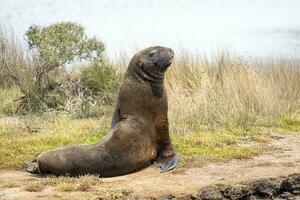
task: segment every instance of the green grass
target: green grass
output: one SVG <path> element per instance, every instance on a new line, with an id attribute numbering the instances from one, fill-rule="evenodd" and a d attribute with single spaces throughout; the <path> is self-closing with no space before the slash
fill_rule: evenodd
<path id="1" fill-rule="evenodd" d="M 251 158 L 272 149 L 272 147 L 265 145 L 271 142 L 274 135 L 295 134 L 300 134 L 300 115 L 289 115 L 281 117 L 277 119 L 261 118 L 255 122 L 256 124 L 246 128 L 224 129 L 225 128 L 217 129 L 198 125 L 198 131 L 197 126 L 189 124 L 181 125 L 172 124 L 171 126 L 173 131 L 172 138 L 176 152 L 180 155 L 181 159 L 180 166 L 187 167 L 201 166 L 209 162 L 214 162 L 227 161 L 233 159 L 244 159 Z M 179 128 L 186 125 L 188 130 L 192 130 L 192 132 L 188 132 Z"/>
<path id="2" fill-rule="evenodd" d="M 58 147 L 65 146 L 71 144 L 86 144 L 93 143 L 101 139 L 108 131 L 108 118 L 104 117 L 99 119 L 73 119 L 67 116 L 61 115 L 52 115 L 48 116 L 40 117 L 33 116 L 29 116 L 22 118 L 16 118 L 8 117 L 0 119 L 0 137 L 1 141 L 0 146 L 0 168 L 16 168 L 21 167 L 23 163 L 28 162 L 40 153 Z"/>
<path id="3" fill-rule="evenodd" d="M 53 113 L 46 113 L 41 116 L 32 115 L 20 117 L 4 117 L 0 118 L 0 168 L 21 168 L 23 164 L 29 161 L 42 152 L 58 147 L 74 144 L 89 144 L 94 143 L 102 139 L 109 130 L 110 116 L 104 116 L 100 118 L 78 119 L 72 118 L 68 115 Z M 277 127 L 258 127 L 247 130 L 241 129 L 223 130 L 225 129 L 215 130 L 199 130 L 186 134 L 178 132 L 172 134 L 172 138 L 175 150 L 180 155 L 181 159 L 180 166 L 185 167 L 190 167 L 202 165 L 203 163 L 225 161 L 232 159 L 250 158 L 270 149 L 263 145 L 270 141 L 273 133 L 281 134 L 282 133 L 289 133 L 295 131 L 300 131 L 300 124 L 295 117 L 294 119 L 283 118 Z"/>

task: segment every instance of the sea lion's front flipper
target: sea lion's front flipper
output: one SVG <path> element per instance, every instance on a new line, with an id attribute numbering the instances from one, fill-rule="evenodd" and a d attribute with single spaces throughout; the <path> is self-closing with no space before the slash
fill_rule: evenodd
<path id="1" fill-rule="evenodd" d="M 179 160 L 179 156 L 175 154 L 169 157 L 163 158 L 158 158 L 158 159 L 155 163 L 155 165 L 159 167 L 162 173 L 165 172 L 169 171 L 173 169 L 174 169 L 177 164 Z"/>
<path id="2" fill-rule="evenodd" d="M 35 174 L 40 174 L 40 171 L 38 163 L 34 160 L 32 162 L 28 163 L 25 164 L 25 167 L 28 173 L 29 172 Z"/>

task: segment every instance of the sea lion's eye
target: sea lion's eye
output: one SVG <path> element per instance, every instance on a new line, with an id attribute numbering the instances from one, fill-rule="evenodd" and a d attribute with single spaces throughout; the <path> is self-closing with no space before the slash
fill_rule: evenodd
<path id="1" fill-rule="evenodd" d="M 155 51 L 151 51 L 149 54 L 149 57 L 153 57 L 155 53 Z"/>

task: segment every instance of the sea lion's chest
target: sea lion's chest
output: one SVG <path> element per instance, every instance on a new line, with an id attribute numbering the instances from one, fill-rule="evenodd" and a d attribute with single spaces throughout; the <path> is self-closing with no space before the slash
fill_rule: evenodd
<path id="1" fill-rule="evenodd" d="M 167 99 L 166 92 L 163 85 L 154 87 L 160 87 L 159 96 L 153 92 L 153 85 L 143 82 L 139 82 L 135 80 L 129 79 L 125 79 L 122 84 L 119 93 L 119 99 L 120 109 L 121 113 L 126 114 L 130 114 L 142 116 L 146 115 L 147 117 L 151 116 L 152 117 L 156 117 L 156 115 L 160 115 L 162 113 L 167 113 Z"/>

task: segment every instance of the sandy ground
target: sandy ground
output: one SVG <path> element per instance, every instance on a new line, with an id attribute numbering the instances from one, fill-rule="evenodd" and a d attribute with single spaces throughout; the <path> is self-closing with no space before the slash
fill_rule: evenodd
<path id="1" fill-rule="evenodd" d="M 281 136 L 274 140 L 270 145 L 274 146 L 275 150 L 270 153 L 261 155 L 252 159 L 240 160 L 233 160 L 226 163 L 210 164 L 200 168 L 176 169 L 168 173 L 160 173 L 158 169 L 154 167 L 150 167 L 142 171 L 129 175 L 111 178 L 103 178 L 101 184 L 89 192 L 63 192 L 52 186 L 47 186 L 42 192 L 29 192 L 22 190 L 22 187 L 0 188 L 0 199 L 93 199 L 102 199 L 106 197 L 110 199 L 117 196 L 118 191 L 121 193 L 125 191 L 124 196 L 157 197 L 169 194 L 177 195 L 180 194 L 194 194 L 201 188 L 212 185 L 219 184 L 228 184 L 265 178 L 284 176 L 295 173 L 300 173 L 300 134 L 296 135 Z M 8 170 L 0 170 L 0 181 L 7 183 L 14 181 L 22 182 L 36 180 L 43 180 L 44 178 L 30 175 L 24 171 Z"/>

